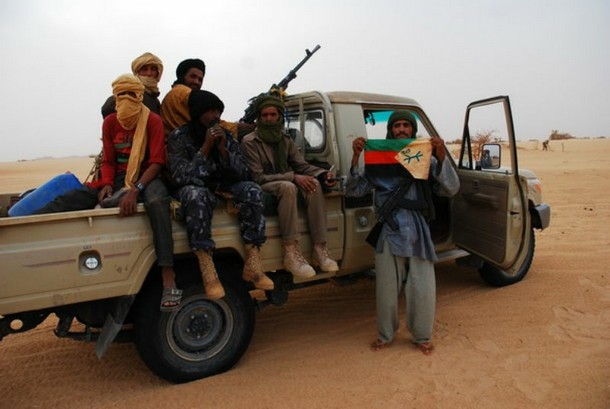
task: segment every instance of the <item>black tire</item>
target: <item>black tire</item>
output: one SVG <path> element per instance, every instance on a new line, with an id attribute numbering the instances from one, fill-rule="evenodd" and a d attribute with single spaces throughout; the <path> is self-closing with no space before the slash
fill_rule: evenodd
<path id="1" fill-rule="evenodd" d="M 203 294 L 203 289 L 200 281 L 186 284 L 180 309 L 173 312 L 162 313 L 159 308 L 161 289 L 157 286 L 149 286 L 137 306 L 134 319 L 134 339 L 138 352 L 145 363 L 157 376 L 174 383 L 183 383 L 224 372 L 233 367 L 246 351 L 253 334 L 255 317 L 253 300 L 241 282 L 224 283 L 226 295 L 221 300 L 213 301 L 206 298 Z"/>
<path id="2" fill-rule="evenodd" d="M 490 285 L 497 287 L 504 287 L 519 282 L 525 277 L 529 270 L 533 260 L 535 248 L 535 237 L 533 229 L 530 230 L 527 246 L 527 252 L 524 257 L 520 258 L 518 262 L 521 264 L 517 268 L 512 274 L 506 271 L 484 262 L 482 267 L 478 270 L 483 280 Z"/>

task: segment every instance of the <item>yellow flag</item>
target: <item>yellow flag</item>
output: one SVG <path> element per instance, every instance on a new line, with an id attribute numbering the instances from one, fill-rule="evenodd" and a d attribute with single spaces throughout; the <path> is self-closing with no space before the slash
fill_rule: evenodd
<path id="1" fill-rule="evenodd" d="M 395 158 L 404 168 L 408 170 L 415 179 L 427 179 L 429 174 L 430 162 L 430 158 L 432 154 L 432 146 L 429 139 L 418 139 L 405 146 L 402 150 L 398 152 Z"/>

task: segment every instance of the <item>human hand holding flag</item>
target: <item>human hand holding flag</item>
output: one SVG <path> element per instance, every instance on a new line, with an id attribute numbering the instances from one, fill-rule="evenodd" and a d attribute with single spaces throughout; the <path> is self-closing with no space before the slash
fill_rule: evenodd
<path id="1" fill-rule="evenodd" d="M 367 140 L 364 147 L 365 154 L 364 159 L 366 173 L 373 176 L 387 176 L 400 175 L 404 168 L 416 179 L 428 179 L 430 164 L 430 159 L 432 155 L 432 147 L 430 139 L 384 139 L 382 140 Z"/>

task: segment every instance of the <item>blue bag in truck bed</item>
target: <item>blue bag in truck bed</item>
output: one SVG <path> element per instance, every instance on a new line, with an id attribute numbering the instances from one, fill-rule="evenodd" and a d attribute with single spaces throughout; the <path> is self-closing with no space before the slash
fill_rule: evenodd
<path id="1" fill-rule="evenodd" d="M 57 176 L 42 185 L 21 199 L 8 210 L 8 215 L 12 217 L 30 215 L 50 202 L 57 197 L 67 192 L 82 186 L 77 177 L 71 173 L 66 173 Z"/>

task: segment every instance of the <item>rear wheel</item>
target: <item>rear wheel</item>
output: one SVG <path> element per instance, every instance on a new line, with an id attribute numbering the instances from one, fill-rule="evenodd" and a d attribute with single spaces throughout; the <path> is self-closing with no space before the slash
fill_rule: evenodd
<path id="1" fill-rule="evenodd" d="M 229 284 L 224 284 L 226 295 L 221 300 L 213 301 L 204 296 L 201 282 L 195 282 L 185 285 L 183 299 L 178 311 L 162 313 L 159 309 L 161 289 L 152 285 L 138 305 L 134 322 L 135 342 L 139 353 L 146 365 L 157 375 L 171 382 L 179 383 L 186 382 L 227 371 L 241 358 L 248 346 L 254 330 L 254 306 L 250 296 L 241 282 L 237 281 Z"/>
<path id="2" fill-rule="evenodd" d="M 525 277 L 531 266 L 533 260 L 535 247 L 535 235 L 533 229 L 530 228 L 526 254 L 518 260 L 518 265 L 510 271 L 503 270 L 485 262 L 481 268 L 479 268 L 479 272 L 484 281 L 493 286 L 501 287 L 513 284 L 520 281 Z"/>

